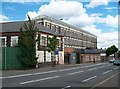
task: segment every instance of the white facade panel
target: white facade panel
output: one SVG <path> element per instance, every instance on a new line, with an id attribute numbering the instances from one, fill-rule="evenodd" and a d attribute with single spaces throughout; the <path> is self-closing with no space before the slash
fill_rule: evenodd
<path id="1" fill-rule="evenodd" d="M 41 63 L 44 62 L 44 51 L 37 51 L 36 53 L 36 57 L 38 57 L 37 61 L 39 62 L 37 63 Z"/>
<path id="2" fill-rule="evenodd" d="M 51 53 L 47 51 L 46 52 L 46 62 L 51 62 Z"/>

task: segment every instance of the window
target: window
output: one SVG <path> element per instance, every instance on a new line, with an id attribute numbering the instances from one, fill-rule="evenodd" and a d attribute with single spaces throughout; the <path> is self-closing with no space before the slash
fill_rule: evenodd
<path id="1" fill-rule="evenodd" d="M 14 47 L 18 45 L 18 36 L 12 36 L 11 39 L 11 46 Z"/>
<path id="2" fill-rule="evenodd" d="M 57 46 L 60 47 L 61 45 L 61 40 L 60 39 L 56 39 L 58 40 Z"/>
<path id="3" fill-rule="evenodd" d="M 56 26 L 56 33 L 59 33 L 59 28 L 60 27 Z"/>
<path id="4" fill-rule="evenodd" d="M 0 37 L 0 47 L 6 47 L 6 37 Z"/>
<path id="5" fill-rule="evenodd" d="M 47 42 L 46 37 L 42 36 L 41 37 L 41 45 L 42 45 L 46 46 L 47 44 Z"/>

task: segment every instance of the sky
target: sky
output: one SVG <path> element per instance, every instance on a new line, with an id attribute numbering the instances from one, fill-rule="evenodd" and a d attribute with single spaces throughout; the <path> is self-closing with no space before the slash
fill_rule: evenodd
<path id="1" fill-rule="evenodd" d="M 58 19 L 63 19 L 63 21 L 67 23 L 75 26 L 96 35 L 97 37 L 97 47 L 100 48 L 107 48 L 113 45 L 116 45 L 114 46 L 118 47 L 118 6 L 118 1 L 120 0 L 2 0 L 1 3 L 3 5 L 0 5 L 2 10 L 1 9 L 0 16 L 0 22 L 7 22 L 18 21 L 22 21 L 27 20 L 27 15 L 28 15 L 32 18 L 33 18 L 41 14 L 42 14 Z"/>

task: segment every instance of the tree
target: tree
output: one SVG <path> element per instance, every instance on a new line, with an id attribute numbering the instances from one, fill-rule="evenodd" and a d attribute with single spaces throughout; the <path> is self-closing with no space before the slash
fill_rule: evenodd
<path id="1" fill-rule="evenodd" d="M 118 50 L 118 48 L 114 45 L 112 46 L 107 48 L 106 51 L 106 56 L 108 56 L 112 54 L 115 54 Z"/>
<path id="2" fill-rule="evenodd" d="M 118 58 L 120 58 L 120 52 L 119 50 L 117 54 Z"/>
<path id="3" fill-rule="evenodd" d="M 52 62 L 54 67 L 54 53 L 57 48 L 58 40 L 56 35 L 55 34 L 52 38 L 48 38 L 48 43 L 47 48 L 48 46 L 48 51 L 51 52 L 51 60 Z"/>
<path id="4" fill-rule="evenodd" d="M 36 43 L 38 40 L 38 38 L 36 38 L 36 33 L 37 33 L 39 29 L 36 27 L 35 26 L 35 21 L 32 21 L 28 15 L 28 20 L 29 18 L 28 23 L 27 25 L 25 22 L 22 28 L 21 26 L 20 33 L 18 40 L 18 45 L 20 48 L 21 52 L 22 53 L 18 55 L 19 59 L 21 60 L 25 67 L 31 68 L 36 67 L 37 62 L 36 51 Z"/>

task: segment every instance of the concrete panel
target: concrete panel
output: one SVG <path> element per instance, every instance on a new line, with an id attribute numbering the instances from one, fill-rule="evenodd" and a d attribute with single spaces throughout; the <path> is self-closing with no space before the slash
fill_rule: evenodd
<path id="1" fill-rule="evenodd" d="M 46 62 L 51 62 L 51 53 L 47 51 L 46 52 Z"/>
<path id="2" fill-rule="evenodd" d="M 38 63 L 40 63 L 44 62 L 44 51 L 38 51 L 37 50 L 36 55 L 38 57 L 38 61 L 37 59 Z"/>

